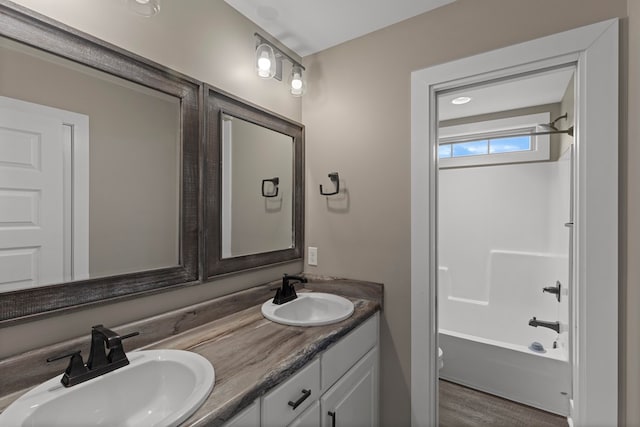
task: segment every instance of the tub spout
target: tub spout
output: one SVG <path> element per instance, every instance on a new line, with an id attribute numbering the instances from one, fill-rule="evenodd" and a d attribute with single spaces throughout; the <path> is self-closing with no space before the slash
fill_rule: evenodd
<path id="1" fill-rule="evenodd" d="M 560 323 L 557 321 L 553 322 L 545 321 L 540 321 L 535 318 L 537 317 L 533 317 L 529 322 L 529 326 L 538 327 L 538 326 L 543 327 L 545 327 L 553 330 L 557 333 L 561 332 L 560 331 Z"/>

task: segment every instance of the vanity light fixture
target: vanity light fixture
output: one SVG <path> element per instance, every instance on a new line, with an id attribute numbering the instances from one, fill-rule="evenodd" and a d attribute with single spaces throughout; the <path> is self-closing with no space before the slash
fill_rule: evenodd
<path id="1" fill-rule="evenodd" d="M 301 67 L 297 65 L 293 65 L 291 74 L 289 80 L 290 89 L 290 93 L 295 97 L 300 97 L 305 93 L 306 89 L 306 82 L 303 75 L 303 71 Z"/>
<path id="2" fill-rule="evenodd" d="M 451 100 L 451 103 L 455 105 L 462 105 L 467 103 L 471 101 L 472 99 L 471 97 L 465 96 L 461 96 Z"/>
<path id="3" fill-rule="evenodd" d="M 274 78 L 282 82 L 282 68 L 283 58 L 291 63 L 291 73 L 288 79 L 291 94 L 296 97 L 300 97 L 305 93 L 306 87 L 306 82 L 303 74 L 305 67 L 297 61 L 257 33 L 253 33 L 256 40 L 256 71 L 259 77 L 266 79 Z"/>
<path id="4" fill-rule="evenodd" d="M 160 10 L 160 0 L 127 0 L 127 3 L 130 10 L 139 15 L 145 17 L 150 17 L 156 15 Z"/>
<path id="5" fill-rule="evenodd" d="M 269 44 L 263 43 L 257 47 L 256 52 L 256 68 L 258 76 L 262 78 L 267 79 L 273 78 L 276 74 L 277 67 L 277 63 L 273 48 Z"/>

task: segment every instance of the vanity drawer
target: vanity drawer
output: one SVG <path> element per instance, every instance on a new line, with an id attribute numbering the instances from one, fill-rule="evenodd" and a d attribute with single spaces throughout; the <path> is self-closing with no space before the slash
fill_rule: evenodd
<path id="1" fill-rule="evenodd" d="M 262 404 L 262 427 L 269 426 L 280 427 L 288 425 L 308 407 L 320 397 L 320 361 L 316 359 L 292 377 L 263 397 Z M 300 402 L 298 406 L 294 409 L 289 403 Z M 306 394 L 303 390 L 309 391 Z M 305 394 L 309 396 L 304 398 Z"/>
<path id="2" fill-rule="evenodd" d="M 321 357 L 321 384 L 323 392 L 327 390 L 354 365 L 378 343 L 378 323 L 379 313 L 376 314 L 327 350 Z"/>

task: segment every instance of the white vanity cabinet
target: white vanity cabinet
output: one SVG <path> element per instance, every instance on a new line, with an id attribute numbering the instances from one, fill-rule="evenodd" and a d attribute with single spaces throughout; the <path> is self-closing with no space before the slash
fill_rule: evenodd
<path id="1" fill-rule="evenodd" d="M 279 385 L 227 423 L 225 427 L 325 427 L 378 426 L 378 398 L 379 394 L 378 361 L 379 313 L 370 318 L 297 372 L 285 382 Z M 258 418 L 256 412 L 261 413 Z"/>

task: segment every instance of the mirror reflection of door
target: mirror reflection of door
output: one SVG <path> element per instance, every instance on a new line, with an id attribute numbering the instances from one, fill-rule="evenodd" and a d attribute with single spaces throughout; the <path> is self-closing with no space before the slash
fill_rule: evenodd
<path id="1" fill-rule="evenodd" d="M 291 248 L 293 244 L 293 150 L 293 138 L 242 119 L 224 114 L 222 121 L 222 258 L 228 258 Z"/>
<path id="2" fill-rule="evenodd" d="M 88 245 L 88 186 L 81 182 L 87 179 L 88 159 L 86 155 L 88 126 L 88 116 L 5 97 L 0 98 L 0 290 L 6 291 L 87 278 L 89 266 L 86 253 Z"/>
<path id="3" fill-rule="evenodd" d="M 456 425 L 480 412 L 486 425 L 498 425 L 513 416 L 525 425 L 565 425 L 572 391 L 571 376 L 570 298 L 572 294 L 571 271 L 571 229 L 564 224 L 572 222 L 573 138 L 569 131 L 574 122 L 574 65 L 563 68 L 440 93 L 438 97 L 438 263 L 438 342 L 443 354 L 439 386 L 439 425 Z M 559 294 L 542 291 L 560 284 Z"/>

